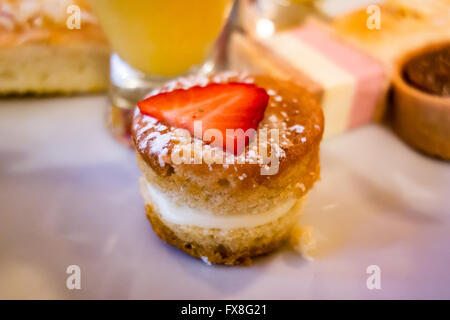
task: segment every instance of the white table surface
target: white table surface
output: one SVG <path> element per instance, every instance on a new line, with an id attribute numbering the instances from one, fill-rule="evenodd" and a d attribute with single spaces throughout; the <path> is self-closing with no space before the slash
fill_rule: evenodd
<path id="1" fill-rule="evenodd" d="M 315 226 L 320 240 L 321 253 L 316 261 L 309 262 L 287 249 L 257 260 L 252 267 L 209 266 L 163 243 L 153 232 L 145 216 L 143 202 L 139 194 L 137 181 L 139 174 L 133 152 L 116 143 L 102 126 L 106 100 L 105 96 L 88 97 L 0 100 L 0 298 L 205 298 L 209 299 L 272 298 L 450 298 L 450 164 L 423 156 L 403 144 L 389 129 L 376 125 L 367 126 L 323 143 L 321 155 L 322 179 L 311 192 L 303 217 L 304 222 Z M 75 264 L 81 267 L 81 290 L 67 290 L 66 285 L 66 267 Z M 375 264 L 381 268 L 381 290 L 368 290 L 366 286 L 366 267 Z"/>

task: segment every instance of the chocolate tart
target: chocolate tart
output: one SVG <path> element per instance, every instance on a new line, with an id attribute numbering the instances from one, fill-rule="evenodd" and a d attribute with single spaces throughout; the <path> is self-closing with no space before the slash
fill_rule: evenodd
<path id="1" fill-rule="evenodd" d="M 402 139 L 415 148 L 427 154 L 448 160 L 450 159 L 450 94 L 449 90 L 450 76 L 450 41 L 428 45 L 415 50 L 403 56 L 397 63 L 393 74 L 394 88 L 393 98 L 394 106 L 394 128 Z"/>

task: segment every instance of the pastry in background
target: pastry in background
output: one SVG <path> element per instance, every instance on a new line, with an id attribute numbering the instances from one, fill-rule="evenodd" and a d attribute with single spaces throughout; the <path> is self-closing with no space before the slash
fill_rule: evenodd
<path id="1" fill-rule="evenodd" d="M 393 126 L 399 136 L 412 146 L 428 154 L 450 160 L 450 100 L 448 96 L 450 88 L 450 54 L 449 50 L 450 40 L 450 0 L 388 0 L 380 6 L 380 29 L 370 29 L 366 26 L 368 15 L 364 9 L 338 17 L 332 24 L 338 34 L 383 62 L 388 73 L 394 84 L 393 115 Z"/>
<path id="2" fill-rule="evenodd" d="M 415 148 L 431 155 L 450 160 L 450 41 L 442 43 L 424 46 L 405 55 L 396 66 L 394 73 L 393 114 L 394 118 L 393 125 L 398 134 L 409 144 Z"/>
<path id="3" fill-rule="evenodd" d="M 156 233 L 166 242 L 207 263 L 236 264 L 249 264 L 254 257 L 270 252 L 289 239 L 298 249 L 309 248 L 307 239 L 297 227 L 303 199 L 320 175 L 319 150 L 324 125 L 322 111 L 313 96 L 304 89 L 290 82 L 281 81 L 265 76 L 253 76 L 228 72 L 210 76 L 182 78 L 172 81 L 143 101 L 139 102 L 134 117 L 132 133 L 136 149 L 138 165 L 144 176 L 141 180 L 141 192 L 145 201 L 147 215 Z M 207 130 L 219 130 L 224 138 L 229 136 L 224 129 L 256 129 L 254 136 L 245 141 L 245 146 L 240 149 L 236 143 L 224 144 L 225 140 L 215 138 L 204 140 Z M 203 131 L 196 131 L 194 123 L 202 120 Z M 240 133 L 231 140 L 247 139 Z"/>
<path id="4" fill-rule="evenodd" d="M 105 90 L 108 84 L 108 75 L 109 51 L 107 43 L 100 28 L 91 12 L 87 2 L 83 0 L 2 0 L 0 4 L 0 94 L 19 94 L 34 93 L 38 94 L 57 93 L 91 92 Z M 72 5 L 77 5 L 81 10 L 80 29 L 68 29 L 67 21 L 73 12 L 67 9 Z"/>
<path id="5" fill-rule="evenodd" d="M 328 26 L 315 20 L 310 19 L 300 27 L 276 33 L 271 37 L 257 39 L 238 33 L 232 36 L 229 53 L 230 68 L 237 70 L 268 74 L 281 79 L 291 80 L 313 93 L 319 100 L 325 116 L 325 138 L 380 119 L 384 112 L 389 81 L 382 64 L 365 52 L 336 36 Z"/>
<path id="6" fill-rule="evenodd" d="M 365 8 L 360 10 L 339 16 L 333 21 L 333 27 L 337 33 L 375 57 L 384 63 L 390 72 L 392 71 L 396 61 L 409 52 L 429 44 L 450 40 L 450 0 L 388 0 L 384 3 L 379 5 L 380 11 L 380 29 L 369 29 L 367 26 L 367 20 L 369 16 Z"/>

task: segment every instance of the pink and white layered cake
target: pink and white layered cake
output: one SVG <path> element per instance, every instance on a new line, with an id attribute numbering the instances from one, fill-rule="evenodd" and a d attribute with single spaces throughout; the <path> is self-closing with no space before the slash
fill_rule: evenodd
<path id="1" fill-rule="evenodd" d="M 316 95 L 320 101 L 325 115 L 325 133 L 326 137 L 369 123 L 380 118 L 383 113 L 389 81 L 383 65 L 373 57 L 339 38 L 326 26 L 315 21 L 311 21 L 304 25 L 295 29 L 277 33 L 270 37 L 256 40 L 237 34 L 233 36 L 230 53 L 231 67 L 235 69 L 267 73 L 280 78 L 290 79 L 305 87 Z"/>

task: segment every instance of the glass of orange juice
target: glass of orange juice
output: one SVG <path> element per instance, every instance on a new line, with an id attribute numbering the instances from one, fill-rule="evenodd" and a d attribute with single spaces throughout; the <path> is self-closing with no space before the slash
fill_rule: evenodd
<path id="1" fill-rule="evenodd" d="M 108 121 L 114 135 L 123 138 L 125 142 L 129 141 L 128 136 L 132 109 L 148 92 L 174 77 L 197 73 L 209 74 L 214 68 L 214 47 L 220 33 L 223 28 L 231 10 L 233 0 L 90 0 L 91 4 L 107 37 L 111 44 L 113 52 L 110 61 L 110 75 L 111 83 L 110 95 L 112 106 Z"/>

